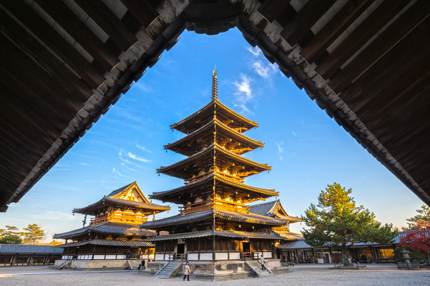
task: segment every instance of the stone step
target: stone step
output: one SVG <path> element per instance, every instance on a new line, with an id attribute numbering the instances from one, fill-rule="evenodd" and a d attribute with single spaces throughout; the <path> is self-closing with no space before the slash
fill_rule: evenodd
<path id="1" fill-rule="evenodd" d="M 171 277 L 176 270 L 180 267 L 182 263 L 178 261 L 170 261 L 169 263 L 157 273 L 156 276 L 162 279 L 169 278 Z"/>
<path id="2" fill-rule="evenodd" d="M 247 261 L 244 263 L 246 263 L 254 274 L 258 277 L 264 277 L 272 275 L 272 271 L 268 268 L 267 269 L 267 265 L 266 264 L 264 271 L 262 268 L 261 270 L 261 265 L 259 262 L 255 261 Z"/>

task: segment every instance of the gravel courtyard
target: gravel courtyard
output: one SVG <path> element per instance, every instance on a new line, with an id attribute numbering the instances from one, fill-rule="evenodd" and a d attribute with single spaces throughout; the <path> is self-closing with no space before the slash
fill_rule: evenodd
<path id="1" fill-rule="evenodd" d="M 421 286 L 430 285 L 430 270 L 412 271 L 400 271 L 393 268 L 370 268 L 366 270 L 354 271 L 330 270 L 325 268 L 309 267 L 296 267 L 291 272 L 272 276 L 267 278 L 253 278 L 225 281 L 197 281 L 184 282 L 180 279 L 160 279 L 150 276 L 146 276 L 138 272 L 122 271 L 59 271 L 50 269 L 46 267 L 23 267 L 21 268 L 0 268 L 0 285 L 11 286 L 52 286 L 56 285 L 69 286 L 97 286 L 124 285 L 128 286 L 141 285 L 154 285 L 158 286 L 169 285 L 204 285 L 217 286 L 240 285 L 253 286 L 268 285 L 272 286 L 281 285 L 295 286 L 316 285 L 320 286 L 347 285 L 376 285 L 384 286 L 417 285 Z"/>

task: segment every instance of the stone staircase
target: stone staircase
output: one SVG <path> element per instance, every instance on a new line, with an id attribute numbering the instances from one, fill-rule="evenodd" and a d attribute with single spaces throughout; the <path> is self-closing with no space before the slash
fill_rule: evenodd
<path id="1" fill-rule="evenodd" d="M 172 277 L 172 276 L 177 269 L 182 266 L 182 262 L 181 261 L 177 261 L 173 260 L 171 261 L 170 261 L 154 275 L 158 277 L 159 278 L 164 279 Z"/>
<path id="2" fill-rule="evenodd" d="M 70 260 L 66 260 L 64 261 L 60 264 L 58 265 L 54 265 L 53 268 L 60 270 L 65 269 L 70 267 L 71 263 L 71 261 Z"/>
<path id="3" fill-rule="evenodd" d="M 266 277 L 272 275 L 272 271 L 266 266 L 264 270 L 261 269 L 261 264 L 257 261 L 253 260 L 255 261 L 245 261 L 246 264 L 257 277 Z"/>

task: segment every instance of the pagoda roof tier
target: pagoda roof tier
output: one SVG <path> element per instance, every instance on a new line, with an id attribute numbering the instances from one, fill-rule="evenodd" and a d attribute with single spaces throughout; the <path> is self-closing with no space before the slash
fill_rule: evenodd
<path id="1" fill-rule="evenodd" d="M 138 248 L 155 247 L 153 246 L 155 245 L 148 241 L 144 240 L 110 240 L 98 239 L 94 239 L 92 240 L 88 240 L 76 242 L 69 243 L 61 245 L 60 247 L 66 248 L 71 247 L 77 247 L 86 245 L 103 246 L 127 247 L 130 248 Z"/>
<path id="2" fill-rule="evenodd" d="M 170 207 L 151 203 L 130 201 L 129 200 L 117 199 L 109 197 L 104 197 L 96 202 L 85 207 L 81 208 L 77 208 L 73 210 L 73 213 L 78 213 L 92 215 L 96 215 L 100 211 L 110 206 L 119 207 L 123 207 L 138 210 L 150 214 L 162 212 L 170 209 Z"/>
<path id="3" fill-rule="evenodd" d="M 198 175 L 206 170 L 213 169 L 214 165 L 220 169 L 226 170 L 225 172 L 234 174 L 232 176 L 239 180 L 245 177 L 269 170 L 272 168 L 265 164 L 261 164 L 243 157 L 225 149 L 217 144 L 215 143 L 205 149 L 183 160 L 169 166 L 159 168 L 157 172 L 188 180 Z M 228 168 L 232 168 L 232 171 L 227 171 Z"/>
<path id="4" fill-rule="evenodd" d="M 173 240 L 182 239 L 187 239 L 208 237 L 213 236 L 229 238 L 238 239 L 259 239 L 280 240 L 284 240 L 286 239 L 273 232 L 268 233 L 264 232 L 255 232 L 237 231 L 233 231 L 221 230 L 223 231 L 215 230 L 204 230 L 202 231 L 195 231 L 191 232 L 162 235 L 155 237 L 147 239 L 147 240 L 152 242 L 159 241 Z"/>
<path id="5" fill-rule="evenodd" d="M 171 190 L 160 192 L 156 192 L 149 196 L 152 198 L 166 202 L 181 203 L 183 204 L 194 199 L 192 198 L 208 192 L 212 192 L 212 188 L 213 184 L 216 184 L 216 192 L 220 193 L 224 192 L 234 194 L 242 199 L 242 201 L 249 202 L 278 195 L 279 193 L 272 189 L 268 189 L 260 188 L 236 182 L 221 175 L 216 173 L 210 173 L 210 174 L 200 179 L 186 185 Z"/>
<path id="6" fill-rule="evenodd" d="M 118 223 L 104 222 L 106 223 L 96 224 L 91 225 L 81 228 L 77 229 L 67 232 L 56 234 L 52 237 L 55 239 L 71 239 L 81 237 L 88 234 L 93 233 L 109 235 L 130 236 L 153 236 L 157 234 L 153 231 L 140 229 L 138 225 L 122 224 Z"/>
<path id="7" fill-rule="evenodd" d="M 189 156 L 198 152 L 215 142 L 226 147 L 226 148 L 237 154 L 243 154 L 247 152 L 265 146 L 262 142 L 250 138 L 231 128 L 220 120 L 214 119 L 194 131 L 176 142 L 165 145 L 165 148 L 184 155 Z M 215 130 L 216 132 L 216 139 L 215 136 Z"/>
<path id="8" fill-rule="evenodd" d="M 248 119 L 224 105 L 216 98 L 209 103 L 205 106 L 182 120 L 176 123 L 171 125 L 171 129 L 172 128 L 187 134 L 192 132 L 198 129 L 210 121 L 216 116 L 216 117 L 230 127 L 234 129 L 238 129 L 243 132 L 259 125 L 255 122 Z"/>
<path id="9" fill-rule="evenodd" d="M 215 219 L 230 221 L 259 225 L 281 226 L 286 222 L 279 220 L 275 219 L 271 217 L 265 216 L 260 215 L 252 213 L 243 213 L 227 211 L 223 210 L 210 209 L 208 210 L 185 214 L 181 214 L 157 220 L 153 221 L 147 222 L 141 226 L 141 228 L 152 229 L 169 229 L 169 227 L 193 223 L 211 220 L 215 217 Z"/>

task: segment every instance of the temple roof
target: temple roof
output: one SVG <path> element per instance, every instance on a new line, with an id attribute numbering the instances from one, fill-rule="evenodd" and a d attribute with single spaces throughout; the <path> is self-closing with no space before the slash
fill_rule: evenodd
<path id="1" fill-rule="evenodd" d="M 93 239 L 94 240 L 90 240 L 75 242 L 69 243 L 61 245 L 61 247 L 65 248 L 72 247 L 76 247 L 86 245 L 112 246 L 121 247 L 137 248 L 144 247 L 153 247 L 154 245 L 148 241 L 144 240 L 126 240 L 128 241 L 115 240 Z"/>
<path id="2" fill-rule="evenodd" d="M 289 222 L 298 222 L 303 221 L 298 217 L 290 216 L 283 207 L 280 201 L 281 200 L 276 200 L 272 201 L 259 204 L 257 204 L 249 206 L 250 207 L 250 211 L 261 215 L 269 216 L 288 221 Z"/>
<path id="3" fill-rule="evenodd" d="M 92 215 L 96 215 L 100 211 L 104 209 L 109 206 L 113 206 L 124 207 L 130 208 L 142 211 L 146 211 L 149 213 L 156 213 L 168 210 L 171 208 L 167 206 L 158 205 L 151 203 L 142 192 L 136 182 L 133 182 L 129 184 L 118 189 L 113 191 L 98 201 L 92 204 L 86 206 L 82 208 L 77 208 L 73 210 L 74 213 L 78 213 Z"/>
<path id="4" fill-rule="evenodd" d="M 233 190 L 249 197 L 248 200 L 251 201 L 257 199 L 270 197 L 279 195 L 274 189 L 265 189 L 235 182 L 224 177 L 216 173 L 210 173 L 210 174 L 189 184 L 171 190 L 160 192 L 156 192 L 150 195 L 151 198 L 157 199 L 166 202 L 184 203 L 189 200 L 189 198 L 195 194 L 201 194 L 206 191 L 210 191 L 213 189 L 209 185 L 216 183 L 217 191 L 225 188 L 229 188 Z"/>
<path id="5" fill-rule="evenodd" d="M 238 154 L 242 154 L 259 147 L 263 147 L 264 144 L 260 141 L 252 139 L 233 129 L 217 119 L 214 119 L 194 131 L 181 139 L 175 142 L 165 145 L 165 148 L 182 154 L 188 156 L 192 155 L 215 142 L 214 131 L 216 130 L 217 139 L 216 142 L 219 143 L 225 138 L 233 141 L 234 145 L 242 147 L 242 149 L 236 148 L 234 152 Z"/>
<path id="6" fill-rule="evenodd" d="M 282 225 L 286 222 L 279 220 L 270 217 L 252 213 L 244 213 L 234 212 L 222 210 L 215 210 L 211 209 L 209 210 L 185 214 L 180 214 L 155 221 L 147 222 L 140 227 L 150 229 L 159 229 L 171 226 L 178 225 L 188 224 L 203 221 L 205 221 L 214 217 L 224 220 L 254 224 L 258 224 L 276 226 Z"/>
<path id="7" fill-rule="evenodd" d="M 106 208 L 108 206 L 120 206 L 132 208 L 132 209 L 145 210 L 149 211 L 151 213 L 156 213 L 171 209 L 167 206 L 164 206 L 151 203 L 136 202 L 119 199 L 115 199 L 110 197 L 104 197 L 97 202 L 82 208 L 77 208 L 73 210 L 73 213 L 80 213 L 84 214 L 93 215 L 97 214 L 99 210 Z"/>
<path id="8" fill-rule="evenodd" d="M 171 128 L 175 129 L 184 133 L 190 133 L 198 129 L 214 118 L 215 111 L 218 119 L 224 122 L 228 122 L 227 125 L 233 128 L 240 128 L 245 131 L 258 126 L 256 122 L 248 119 L 224 105 L 216 98 L 202 108 L 180 121 L 176 123 L 171 125 Z"/>
<path id="9" fill-rule="evenodd" d="M 154 236 L 156 232 L 149 230 L 143 230 L 137 225 L 124 224 L 116 223 L 107 222 L 99 224 L 93 224 L 85 227 L 62 233 L 54 234 L 53 239 L 69 239 L 79 237 L 91 233 L 96 233 L 110 235 L 135 236 Z"/>
<path id="10" fill-rule="evenodd" d="M 177 177 L 185 179 L 190 179 L 190 177 L 205 169 L 213 166 L 215 161 L 216 166 L 220 166 L 221 162 L 227 162 L 230 164 L 234 164 L 237 166 L 242 166 L 241 173 L 235 172 L 240 177 L 245 177 L 265 171 L 269 170 L 272 168 L 265 164 L 261 164 L 238 155 L 223 148 L 215 143 L 203 150 L 183 160 L 168 166 L 162 167 L 158 169 L 158 172 Z M 214 152 L 216 152 L 216 158 L 214 161 Z"/>
<path id="11" fill-rule="evenodd" d="M 191 232 L 162 235 L 155 237 L 147 239 L 149 241 L 154 241 L 152 242 L 158 241 L 173 240 L 182 239 L 197 238 L 213 236 L 223 237 L 230 238 L 242 238 L 261 239 L 280 240 L 284 240 L 284 238 L 273 232 L 268 233 L 260 232 L 231 231 L 224 231 L 205 230 L 203 231 L 195 231 Z"/>

